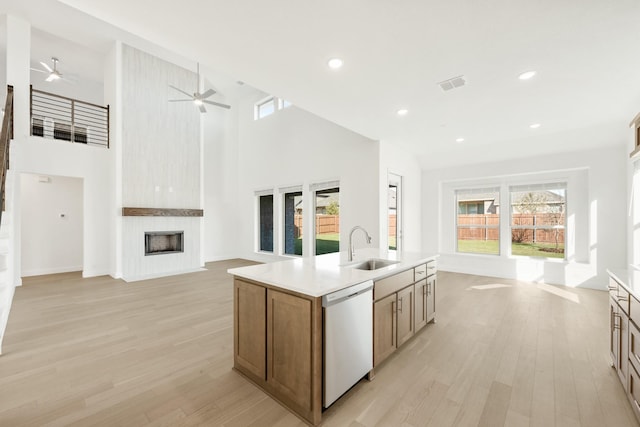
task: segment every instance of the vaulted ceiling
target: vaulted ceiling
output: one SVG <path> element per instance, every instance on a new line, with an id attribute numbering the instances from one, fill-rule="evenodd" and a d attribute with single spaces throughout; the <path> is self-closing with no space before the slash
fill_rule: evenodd
<path id="1" fill-rule="evenodd" d="M 392 143 L 415 153 L 427 168 L 561 152 L 594 147 L 620 145 L 630 140 L 628 123 L 640 109 L 640 55 L 636 54 L 640 35 L 640 3 L 636 0 L 536 0 L 532 1 L 496 0 L 348 0 L 236 0 L 148 1 L 100 0 L 61 0 L 74 9 L 62 31 L 108 32 L 91 24 L 81 29 L 80 20 L 83 12 L 246 83 L 289 100 L 300 107 L 368 137 Z M 463 74 L 465 86 L 445 92 L 436 83 Z M 335 72 L 327 66 L 328 59 L 339 56 L 345 65 Z M 519 73 L 535 69 L 536 75 L 527 81 L 518 79 Z M 47 8 L 42 0 L 24 1 Z M 403 117 L 396 114 L 399 109 L 409 110 Z M 54 17 L 59 22 L 65 22 L 65 17 Z"/>

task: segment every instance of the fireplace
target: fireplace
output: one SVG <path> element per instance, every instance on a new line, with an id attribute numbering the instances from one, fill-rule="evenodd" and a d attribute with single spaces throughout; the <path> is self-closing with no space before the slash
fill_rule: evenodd
<path id="1" fill-rule="evenodd" d="M 184 231 L 167 231 L 165 232 L 145 232 L 145 256 L 152 255 L 157 255 L 175 253 L 180 253 L 184 252 L 184 240 L 183 242 Z"/>

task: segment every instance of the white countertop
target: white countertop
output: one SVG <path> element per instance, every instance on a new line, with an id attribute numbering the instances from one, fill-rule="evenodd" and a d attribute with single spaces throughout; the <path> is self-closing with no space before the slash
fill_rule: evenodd
<path id="1" fill-rule="evenodd" d="M 618 269 L 607 269 L 608 274 L 613 278 L 625 288 L 633 295 L 638 299 L 640 299 L 640 271 L 633 268 L 628 269 L 630 270 Z"/>
<path id="2" fill-rule="evenodd" d="M 294 259 L 245 267 L 229 269 L 228 274 L 268 284 L 277 287 L 315 297 L 320 297 L 325 295 L 368 280 L 376 280 L 416 266 L 437 258 L 437 254 L 403 253 L 399 259 L 394 253 L 373 249 L 358 249 L 352 262 L 347 261 L 346 252 L 328 254 L 311 257 Z M 389 266 L 370 271 L 357 269 L 348 266 L 359 263 L 371 258 L 397 260 L 401 262 Z"/>

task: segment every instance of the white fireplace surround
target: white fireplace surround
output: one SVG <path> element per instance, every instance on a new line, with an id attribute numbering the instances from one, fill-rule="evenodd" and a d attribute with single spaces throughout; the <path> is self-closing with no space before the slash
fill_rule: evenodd
<path id="1" fill-rule="evenodd" d="M 122 279 L 128 282 L 200 270 L 202 266 L 200 262 L 201 218 L 197 217 L 122 217 L 123 247 L 123 270 Z M 164 253 L 160 256 L 146 256 L 145 251 L 145 233 L 175 233 L 175 229 L 183 232 L 182 244 L 183 252 Z"/>

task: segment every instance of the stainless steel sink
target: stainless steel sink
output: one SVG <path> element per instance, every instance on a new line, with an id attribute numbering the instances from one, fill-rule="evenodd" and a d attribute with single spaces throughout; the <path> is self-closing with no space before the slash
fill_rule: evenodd
<path id="1" fill-rule="evenodd" d="M 382 268 L 399 263 L 399 261 L 388 260 L 380 259 L 370 259 L 368 260 L 354 264 L 350 267 L 357 269 L 364 270 L 376 270 Z"/>

